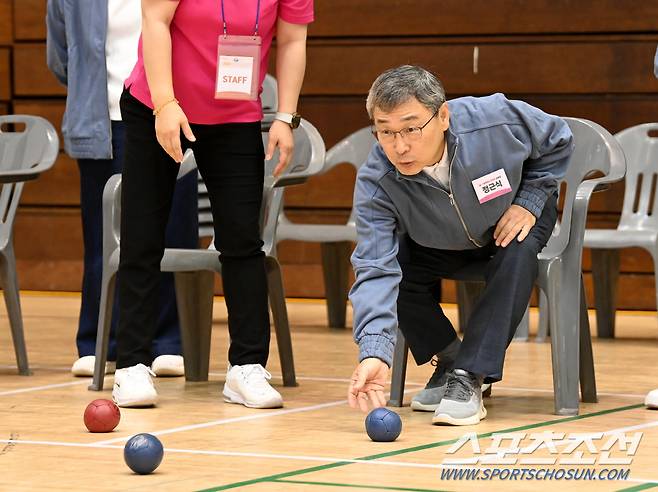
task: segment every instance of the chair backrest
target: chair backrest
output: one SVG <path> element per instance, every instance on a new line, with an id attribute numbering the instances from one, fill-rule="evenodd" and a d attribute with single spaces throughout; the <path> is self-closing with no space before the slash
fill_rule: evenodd
<path id="1" fill-rule="evenodd" d="M 198 176 L 198 209 L 199 237 L 213 237 L 213 223 L 211 207 L 206 187 L 202 179 L 200 173 Z M 267 73 L 262 84 L 261 104 L 264 115 L 263 119 L 264 123 L 271 123 L 278 108 L 278 88 L 276 78 Z"/>
<path id="2" fill-rule="evenodd" d="M 618 229 L 658 229 L 658 136 L 651 136 L 655 133 L 658 135 L 658 123 L 647 123 L 625 129 L 615 135 L 625 154 L 627 166 L 624 199 L 621 217 Z"/>
<path id="3" fill-rule="evenodd" d="M 278 106 L 278 90 L 276 78 L 270 74 L 266 74 L 262 86 L 261 101 L 261 105 L 264 113 L 276 113 Z"/>
<path id="4" fill-rule="evenodd" d="M 337 165 L 343 163 L 348 163 L 355 167 L 357 174 L 359 169 L 365 162 L 376 140 L 372 133 L 372 128 L 369 126 L 360 129 L 342 139 L 328 150 L 324 166 L 321 173 L 325 173 Z M 352 208 L 347 224 L 355 227 L 356 211 Z"/>
<path id="5" fill-rule="evenodd" d="M 316 128 L 308 120 L 302 119 L 299 128 L 293 131 L 294 141 L 294 151 L 291 161 L 281 175 L 274 177 L 273 172 L 278 160 L 279 153 L 277 148 L 270 160 L 265 162 L 265 177 L 260 221 L 265 251 L 268 255 L 274 251 L 277 220 L 282 204 L 284 186 L 301 183 L 311 176 L 320 172 L 324 163 L 326 153 L 324 141 Z M 207 237 L 213 237 L 212 215 L 210 214 Z M 262 136 L 265 149 L 270 135 L 267 131 L 263 131 Z M 194 156 L 189 150 L 184 161 L 194 162 Z M 204 184 L 203 187 L 210 211 L 210 206 L 207 191 Z M 214 247 L 211 241 L 210 248 Z M 120 206 L 116 202 L 115 207 Z"/>
<path id="6" fill-rule="evenodd" d="M 322 169 L 318 174 L 323 174 L 327 172 L 337 165 L 346 163 L 352 165 L 357 172 L 366 160 L 371 149 L 376 140 L 373 135 L 370 127 L 364 127 L 352 133 L 335 144 L 326 153 L 326 157 Z M 279 219 L 279 223 L 284 223 L 289 227 L 296 226 L 288 220 L 282 207 Z M 352 208 L 347 224 L 348 225 L 355 227 L 356 211 Z"/>
<path id="7" fill-rule="evenodd" d="M 585 212 L 591 193 L 598 184 L 614 182 L 622 179 L 625 172 L 625 161 L 623 152 L 617 140 L 605 129 L 596 123 L 584 119 L 564 117 L 574 136 L 574 150 L 565 175 L 561 181 L 560 186 L 565 194 L 561 219 L 555 228 L 544 252 L 548 254 L 555 254 L 563 251 L 569 246 L 571 234 L 576 236 L 573 245 L 582 249 L 582 241 L 585 225 L 585 217 L 579 217 L 577 223 L 573 216 L 574 206 L 577 200 L 584 201 Z M 594 178 L 587 178 L 597 172 L 602 174 Z"/>
<path id="8" fill-rule="evenodd" d="M 103 190 L 102 206 L 103 222 L 103 250 L 104 264 L 108 264 L 109 258 L 118 248 L 120 244 L 121 193 L 122 174 L 118 173 L 111 176 L 106 183 Z M 185 153 L 183 160 L 178 168 L 177 180 L 180 179 L 197 168 L 195 160 L 192 151 L 188 149 Z"/>
<path id="9" fill-rule="evenodd" d="M 271 159 L 265 163 L 265 181 L 261 222 L 263 232 L 264 250 L 266 254 L 274 256 L 274 252 L 276 245 L 276 230 L 278 222 L 278 217 L 283 207 L 283 186 L 303 183 L 311 176 L 318 174 L 322 171 L 326 156 L 325 144 L 318 130 L 308 121 L 302 118 L 300 125 L 293 133 L 294 137 L 294 151 L 292 160 L 282 174 L 275 178 L 272 174 L 278 160 L 278 149 L 273 155 Z M 268 134 L 263 132 L 263 144 L 267 147 Z"/>
<path id="10" fill-rule="evenodd" d="M 45 119 L 37 116 L 23 115 L 2 115 L 0 119 L 0 181 L 2 188 L 0 195 L 0 248 L 4 248 L 11 235 L 11 231 L 24 181 L 35 179 L 41 173 L 51 168 L 57 157 L 59 150 L 59 139 L 53 126 Z M 26 127 L 21 131 L 14 131 L 11 127 L 17 124 Z"/>

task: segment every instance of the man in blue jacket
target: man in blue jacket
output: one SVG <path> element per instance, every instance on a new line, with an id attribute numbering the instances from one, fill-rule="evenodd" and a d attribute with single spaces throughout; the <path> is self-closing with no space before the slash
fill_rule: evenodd
<path id="1" fill-rule="evenodd" d="M 357 175 L 354 203 L 357 213 L 358 244 L 352 257 L 356 280 L 349 295 L 354 308 L 354 337 L 360 348 L 360 363 L 354 371 L 348 394 L 351 406 L 367 410 L 369 401 L 374 406 L 385 405 L 383 389 L 392 360 L 397 326 L 402 330 L 417 364 L 427 363 L 434 355 L 449 353 L 449 358 L 439 355 L 439 365 L 420 400 L 430 392 L 435 398 L 433 424 L 474 425 L 486 416 L 481 393 L 482 384 L 498 381 L 502 378 L 505 351 L 526 308 L 538 270 L 537 255 L 549 239 L 557 217 L 557 182 L 564 174 L 573 150 L 572 135 L 565 121 L 520 101 L 510 101 L 500 94 L 480 98 L 466 97 L 446 102 L 444 90 L 437 77 L 418 66 L 403 66 L 383 72 L 374 82 L 365 103 L 378 141 Z M 485 260 L 486 287 L 467 323 L 461 343 L 438 302 L 439 279 Z"/>

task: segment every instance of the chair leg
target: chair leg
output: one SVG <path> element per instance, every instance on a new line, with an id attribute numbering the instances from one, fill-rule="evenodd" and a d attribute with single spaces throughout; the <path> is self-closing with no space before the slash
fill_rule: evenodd
<path id="1" fill-rule="evenodd" d="M 535 342 L 544 342 L 550 334 L 550 318 L 549 320 L 550 315 L 549 311 L 548 302 L 546 294 L 542 289 L 538 289 L 539 307 L 539 311 L 538 330 Z"/>
<path id="2" fill-rule="evenodd" d="M 392 366 L 392 370 L 390 398 L 387 404 L 389 406 L 403 407 L 404 391 L 408 353 L 408 349 L 405 338 L 400 330 L 398 328 L 397 335 L 397 340 L 394 351 L 394 356 Z"/>
<path id="3" fill-rule="evenodd" d="M 517 326 L 515 334 L 513 338 L 514 341 L 528 341 L 529 337 L 529 304 L 526 308 L 524 315 L 522 319 Z"/>
<path id="4" fill-rule="evenodd" d="M 285 297 L 281 273 L 280 266 L 276 258 L 267 255 L 266 260 L 266 265 L 270 305 L 272 312 L 276 335 L 284 386 L 297 386 L 295 372 L 290 329 L 285 301 Z"/>
<path id="5" fill-rule="evenodd" d="M 333 242 L 329 243 L 321 243 L 323 275 L 327 305 L 327 310 L 329 326 L 333 328 L 344 328 L 346 324 L 346 310 L 348 291 L 349 259 L 352 247 L 351 242 Z"/>
<path id="6" fill-rule="evenodd" d="M 616 249 L 591 249 L 592 267 L 597 325 L 597 334 L 599 338 L 614 338 L 615 328 L 615 317 L 616 305 L 617 283 L 619 272 L 619 251 Z"/>
<path id="7" fill-rule="evenodd" d="M 587 301 L 584 287 L 584 283 L 581 274 L 581 288 L 579 340 L 580 346 L 580 357 L 579 368 L 581 397 L 583 402 L 590 403 L 594 403 L 598 402 L 597 396 L 595 372 L 593 356 L 593 351 L 587 307 Z"/>
<path id="8" fill-rule="evenodd" d="M 578 286 L 567 286 L 562 283 L 561 267 L 559 264 L 551 273 L 548 284 L 549 318 L 551 326 L 551 340 L 553 375 L 555 402 L 555 412 L 559 415 L 577 415 L 579 407 L 579 347 L 578 338 L 580 299 Z"/>
<path id="9" fill-rule="evenodd" d="M 30 375 L 28 359 L 25 341 L 18 283 L 16 272 L 16 266 L 12 243 L 10 239 L 4 251 L 0 260 L 0 284 L 2 285 L 14 347 L 19 375 Z"/>
<path id="10" fill-rule="evenodd" d="M 95 355 L 95 364 L 92 384 L 87 389 L 94 391 L 100 391 L 103 389 L 110 332 L 116 280 L 116 271 L 112 272 L 103 272 L 100 301 L 99 306 L 99 314 Z"/>
<path id="11" fill-rule="evenodd" d="M 463 332 L 473 310 L 474 306 L 485 287 L 485 283 L 482 281 L 456 281 L 457 287 L 458 318 L 459 328 L 459 332 Z"/>
<path id="12" fill-rule="evenodd" d="M 194 271 L 192 272 L 174 272 L 177 307 L 181 330 L 182 347 L 184 356 L 185 372 L 186 381 L 208 381 L 212 325 L 214 279 L 214 272 L 208 271 Z"/>

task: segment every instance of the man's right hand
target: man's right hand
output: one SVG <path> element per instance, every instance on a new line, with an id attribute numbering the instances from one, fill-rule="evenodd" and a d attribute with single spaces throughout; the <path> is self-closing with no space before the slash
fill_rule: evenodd
<path id="1" fill-rule="evenodd" d="M 352 375 L 348 393 L 348 399 L 349 405 L 353 408 L 359 407 L 363 412 L 367 412 L 369 407 L 368 401 L 373 408 L 382 407 L 386 405 L 386 400 L 384 396 L 384 391 L 389 369 L 386 363 L 377 358 L 366 358 L 357 366 Z"/>

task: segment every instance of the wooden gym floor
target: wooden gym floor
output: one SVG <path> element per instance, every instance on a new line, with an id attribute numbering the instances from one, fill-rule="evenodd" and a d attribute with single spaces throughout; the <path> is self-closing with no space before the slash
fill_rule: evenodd
<path id="1" fill-rule="evenodd" d="M 112 377 L 107 377 L 104 392 L 88 392 L 89 378 L 73 378 L 68 371 L 76 355 L 74 341 L 80 300 L 78 295 L 23 292 L 22 301 L 32 377 L 17 376 L 5 310 L 0 312 L 0 490 L 16 491 L 35 490 L 132 490 L 185 491 L 190 490 L 309 491 L 380 490 L 384 491 L 529 490 L 642 490 L 658 486 L 658 411 L 646 410 L 642 404 L 645 393 L 658 385 L 658 319 L 655 312 L 618 314 L 617 340 L 594 340 L 599 403 L 582 405 L 579 417 L 554 416 L 549 343 L 514 342 L 508 350 L 504 381 L 493 386 L 493 397 L 484 401 L 490 415 L 480 425 L 469 427 L 440 427 L 430 425 L 431 413 L 412 412 L 408 406 L 398 410 L 404 423 L 401 436 L 393 443 L 371 443 L 364 431 L 364 415 L 346 406 L 346 388 L 358 354 L 349 330 L 328 330 L 323 301 L 289 301 L 289 310 L 299 387 L 281 388 L 277 350 L 273 340 L 269 369 L 285 400 L 285 409 L 255 410 L 224 403 L 220 396 L 226 365 L 227 336 L 224 300 L 216 298 L 210 382 L 186 384 L 183 378 L 156 379 L 161 402 L 153 409 L 123 409 L 120 425 L 111 434 L 90 434 L 81 420 L 85 406 L 95 398 L 111 398 Z M 493 433 L 525 434 L 521 446 L 530 446 L 533 433 L 564 433 L 567 440 L 579 433 L 600 433 L 589 450 L 585 443 L 569 455 L 563 442 L 555 455 L 546 445 L 530 454 L 508 456 L 559 461 L 552 465 L 472 465 L 500 472 L 544 467 L 543 479 L 529 480 L 441 479 L 441 473 L 452 469 L 444 459 L 483 457 L 494 442 Z M 156 434 L 165 446 L 165 458 L 156 472 L 147 476 L 136 476 L 123 464 L 123 446 L 128 437 L 141 431 Z M 617 444 L 609 450 L 611 459 L 631 459 L 631 464 L 605 466 L 604 445 L 613 436 L 631 436 L 642 432 L 641 442 L 632 457 Z M 626 480 L 577 480 L 557 479 L 558 472 L 585 468 L 619 477 L 617 470 L 630 470 Z M 409 362 L 406 403 L 424 384 L 432 369 Z M 455 453 L 448 453 L 456 440 L 468 433 L 478 433 Z M 448 304 L 445 311 L 454 320 L 457 310 Z M 595 463 L 565 465 L 567 459 Z M 480 455 L 472 446 L 480 444 Z M 546 478 L 551 468 L 556 475 Z M 532 328 L 537 323 L 533 311 Z"/>

